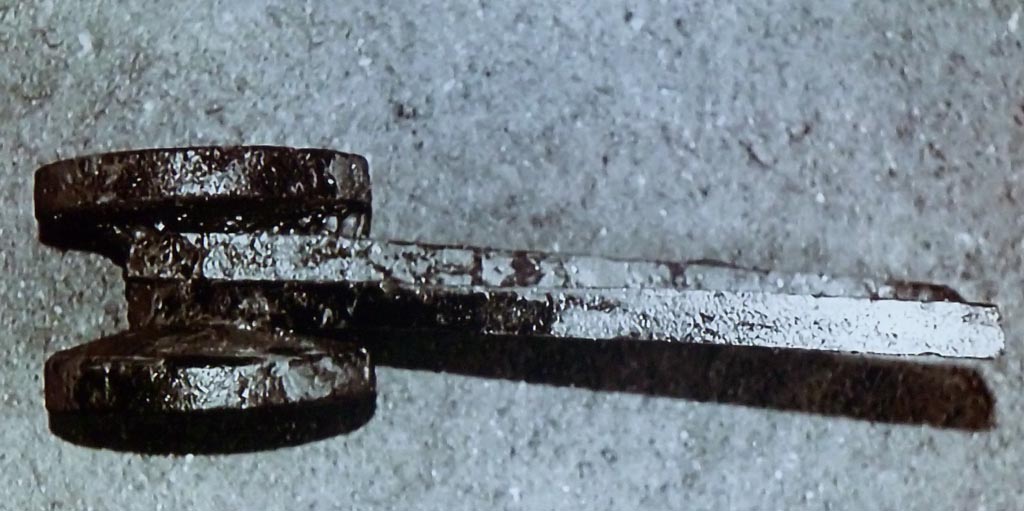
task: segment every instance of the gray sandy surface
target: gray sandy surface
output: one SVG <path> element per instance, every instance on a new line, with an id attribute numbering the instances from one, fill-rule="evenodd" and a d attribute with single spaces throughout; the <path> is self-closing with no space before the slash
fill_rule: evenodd
<path id="1" fill-rule="evenodd" d="M 879 1 L 404 3 L 394 5 L 187 1 L 164 5 L 136 2 L 0 2 L 0 243 L 3 349 L 0 372 L 0 509 L 332 508 L 473 509 L 1017 509 L 1024 503 L 1020 334 L 1024 325 L 1020 172 L 1024 156 L 1024 6 L 1013 0 L 889 2 Z M 276 451 L 226 456 L 151 457 L 81 448 L 50 435 L 42 402 L 42 364 L 49 353 L 125 327 L 120 270 L 99 257 L 59 252 L 38 244 L 32 210 L 32 171 L 42 163 L 89 151 L 203 143 L 267 143 L 351 150 L 369 157 L 374 181 L 376 237 L 665 259 L 715 258 L 757 267 L 932 280 L 959 287 L 969 299 L 999 303 L 1008 347 L 998 360 L 961 363 L 978 371 L 994 401 L 992 424 L 975 430 L 866 420 L 854 413 L 825 414 L 684 399 L 656 392 L 603 391 L 434 372 L 380 368 L 378 409 L 372 421 L 349 435 Z"/>

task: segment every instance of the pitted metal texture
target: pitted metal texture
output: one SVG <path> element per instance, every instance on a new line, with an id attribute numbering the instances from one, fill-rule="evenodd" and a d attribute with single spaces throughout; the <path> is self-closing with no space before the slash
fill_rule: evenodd
<path id="1" fill-rule="evenodd" d="M 361 156 L 322 149 L 298 149 L 268 146 L 232 146 L 156 149 L 99 154 L 63 160 L 41 167 L 35 175 L 35 206 L 42 242 L 62 248 L 97 251 L 117 261 L 123 258 L 129 242 L 139 229 L 176 231 L 194 229 L 206 232 L 238 232 L 261 229 L 310 232 L 333 230 L 356 236 L 368 234 L 371 211 L 371 189 L 367 161 Z"/>
<path id="2" fill-rule="evenodd" d="M 54 354 L 46 364 L 46 399 L 54 433 L 86 445 L 158 452 L 228 452 L 295 443 L 356 427 L 372 413 L 375 384 L 370 348 L 385 339 L 392 350 L 440 335 L 478 340 L 482 346 L 514 339 L 551 343 L 610 342 L 676 343 L 825 352 L 988 358 L 999 355 L 1005 343 L 996 306 L 968 302 L 947 285 L 746 269 L 715 261 L 669 262 L 369 239 L 372 198 L 368 164 L 361 156 L 320 149 L 241 146 L 157 149 L 81 157 L 44 166 L 36 174 L 36 212 L 42 242 L 58 247 L 96 251 L 124 266 L 130 331 Z M 213 435 L 232 435 L 232 428 L 265 432 L 258 440 L 225 444 L 205 442 Z M 311 406 L 310 428 L 302 425 Z"/>
<path id="3" fill-rule="evenodd" d="M 46 408 L 53 412 L 188 412 L 231 409 L 245 409 L 368 398 L 375 393 L 373 368 L 366 350 L 353 344 L 259 331 L 241 330 L 220 326 L 201 326 L 190 328 L 151 330 L 139 329 L 110 336 L 57 353 L 47 361 L 45 371 Z"/>

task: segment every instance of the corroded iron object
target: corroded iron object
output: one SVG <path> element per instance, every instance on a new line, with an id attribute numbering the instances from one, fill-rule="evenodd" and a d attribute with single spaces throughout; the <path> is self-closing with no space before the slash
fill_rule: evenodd
<path id="1" fill-rule="evenodd" d="M 192 326 L 191 328 L 134 330 L 107 337 L 54 354 L 46 361 L 45 374 L 46 408 L 52 412 L 188 412 L 222 410 L 243 410 L 255 408 L 372 399 L 375 393 L 374 371 L 367 350 L 352 344 L 219 326 Z"/>
<path id="2" fill-rule="evenodd" d="M 352 330 L 372 335 L 381 330 L 452 332 L 489 336 L 527 336 L 544 338 L 676 342 L 882 354 L 935 354 L 954 357 L 993 357 L 1003 349 L 1003 337 L 996 308 L 952 302 L 919 302 L 745 292 L 663 289 L 550 288 L 465 286 L 415 286 L 395 284 L 224 281 L 166 282 L 132 279 L 128 281 L 129 319 L 133 326 L 185 325 L 206 322 L 223 322 L 257 328 L 280 328 L 316 335 Z"/>
<path id="3" fill-rule="evenodd" d="M 888 300 L 965 302 L 962 297 L 949 287 L 932 284 L 813 274 L 753 270 L 708 260 L 687 262 L 649 261 L 554 253 L 350 238 L 329 233 L 314 234 L 228 233 L 162 233 L 152 233 L 134 242 L 126 266 L 126 277 L 140 279 L 234 281 L 382 283 L 422 286 L 464 286 L 558 288 L 669 288 L 732 292 L 750 292 Z"/>
<path id="4" fill-rule="evenodd" d="M 457 351 L 512 353 L 524 346 L 596 347 L 623 343 L 654 354 L 668 346 L 689 346 L 689 353 L 721 353 L 698 346 L 769 353 L 779 347 L 806 354 L 823 351 L 989 358 L 1002 351 L 1004 340 L 995 306 L 970 303 L 945 285 L 750 270 L 712 261 L 674 262 L 622 260 L 598 257 L 367 239 L 372 209 L 368 163 L 361 156 L 320 149 L 242 146 L 163 149 L 93 155 L 54 163 L 37 170 L 35 197 L 41 240 L 54 246 L 100 252 L 124 267 L 130 331 L 54 354 L 46 363 L 46 401 L 52 432 L 80 444 L 152 452 L 230 452 L 289 445 L 357 428 L 374 413 L 375 375 L 368 349 L 379 349 L 400 366 L 424 358 L 398 353 L 443 337 L 461 344 Z M 951 424 L 920 411 L 914 414 L 936 424 Z M 981 400 L 979 415 L 988 418 L 992 403 Z M 958 395 L 985 394 L 983 386 Z"/>
<path id="5" fill-rule="evenodd" d="M 368 234 L 371 210 L 371 192 L 368 165 L 362 156 L 322 149 L 298 149 L 268 146 L 237 146 L 156 149 L 99 154 L 60 161 L 40 167 L 35 176 L 35 208 L 43 242 L 64 248 L 98 251 L 117 260 L 122 259 L 135 229 L 199 230 L 206 232 L 235 232 L 276 227 L 291 231 L 316 232 L 326 229 L 357 236 Z"/>
<path id="6" fill-rule="evenodd" d="M 245 331 L 223 326 L 192 325 L 186 329 L 136 329 L 53 354 L 45 365 L 45 391 L 51 431 L 60 437 L 87 446 L 152 453 L 234 453 L 294 445 L 351 431 L 369 420 L 375 408 L 375 374 L 367 349 L 355 344 L 261 331 Z"/>
<path id="7" fill-rule="evenodd" d="M 147 237 L 134 244 L 126 267 L 131 315 L 136 325 L 189 324 L 201 321 L 225 321 L 313 333 L 349 328 L 465 331 L 483 335 L 525 335 L 565 338 L 644 340 L 891 354 L 933 354 L 962 357 L 990 357 L 999 353 L 1004 343 L 995 307 L 951 301 L 959 296 L 940 287 L 807 274 L 764 273 L 702 262 L 683 263 L 619 260 L 595 257 L 345 238 L 329 234 L 293 235 L 258 233 L 169 233 Z"/>

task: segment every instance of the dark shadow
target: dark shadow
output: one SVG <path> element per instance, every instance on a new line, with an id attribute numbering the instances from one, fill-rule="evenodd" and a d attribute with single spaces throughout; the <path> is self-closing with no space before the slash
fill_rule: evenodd
<path id="1" fill-rule="evenodd" d="M 377 339 L 369 345 L 379 365 L 616 392 L 622 392 L 850 418 L 859 420 L 980 431 L 994 428 L 994 398 L 977 370 L 955 366 L 791 350 L 727 346 L 621 341 L 558 340 L 517 337 L 487 337 L 377 332 L 357 337 Z M 122 414 L 50 413 L 50 430 L 69 442 L 90 447 L 155 454 L 215 454 L 249 452 L 292 446 L 351 432 L 365 424 L 374 414 L 375 400 L 364 400 L 227 411 L 132 415 Z"/>
<path id="2" fill-rule="evenodd" d="M 302 444 L 350 432 L 364 425 L 374 414 L 375 400 L 370 398 L 366 400 L 283 406 L 271 408 L 180 413 L 129 414 L 121 413 L 50 413 L 49 424 L 51 432 L 65 440 L 83 446 L 152 454 L 221 454 L 260 451 Z"/>
<path id="3" fill-rule="evenodd" d="M 979 372 L 966 367 L 804 351 L 730 346 L 617 341 L 557 340 L 530 338 L 456 338 L 448 334 L 434 336 L 376 332 L 363 338 L 378 338 L 370 347 L 379 365 L 582 388 L 649 395 L 850 418 L 869 421 L 985 431 L 994 427 L 994 399 Z"/>

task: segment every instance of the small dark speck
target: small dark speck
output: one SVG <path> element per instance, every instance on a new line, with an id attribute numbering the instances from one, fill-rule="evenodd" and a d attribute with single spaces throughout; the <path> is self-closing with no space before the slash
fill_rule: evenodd
<path id="1" fill-rule="evenodd" d="M 595 471 L 592 463 L 584 461 L 577 464 L 577 469 L 580 479 L 587 479 L 593 476 Z"/>
<path id="2" fill-rule="evenodd" d="M 220 105 L 214 105 L 205 109 L 204 112 L 207 115 L 211 115 L 216 114 L 224 110 L 224 107 Z"/>
<path id="3" fill-rule="evenodd" d="M 600 454 L 605 461 L 610 464 L 614 463 L 618 460 L 616 452 L 612 448 L 606 447 L 601 450 Z"/>
<path id="4" fill-rule="evenodd" d="M 925 198 L 921 196 L 915 197 L 913 202 L 916 209 L 920 212 L 924 212 L 927 204 Z"/>
<path id="5" fill-rule="evenodd" d="M 624 14 L 623 18 L 626 23 L 628 23 L 633 19 L 634 15 L 634 13 L 630 10 L 626 10 Z"/>
<path id="6" fill-rule="evenodd" d="M 740 140 L 739 143 L 751 163 L 763 169 L 769 169 L 772 165 L 761 157 L 754 148 L 751 142 L 744 140 Z"/>
<path id="7" fill-rule="evenodd" d="M 927 145 L 927 149 L 931 156 L 935 158 L 940 161 L 946 161 L 946 155 L 935 143 L 929 142 Z"/>
<path id="8" fill-rule="evenodd" d="M 414 119 L 418 117 L 418 113 L 416 108 L 407 106 L 402 103 L 396 103 L 393 107 L 393 113 L 396 118 L 400 120 L 410 120 Z"/>
<path id="9" fill-rule="evenodd" d="M 1012 205 L 1016 205 L 1017 201 L 1012 187 L 1009 183 L 1005 183 L 1003 187 L 1003 197 L 1006 201 Z"/>
<path id="10" fill-rule="evenodd" d="M 964 66 L 967 62 L 967 58 L 961 53 L 953 51 L 949 55 L 949 59 L 954 68 Z"/>
<path id="11" fill-rule="evenodd" d="M 908 139 L 912 136 L 913 130 L 913 125 L 909 122 L 905 122 L 897 124 L 896 129 L 896 133 L 898 138 L 902 140 Z"/>
<path id="12" fill-rule="evenodd" d="M 797 143 L 805 139 L 811 132 L 813 128 L 811 124 L 805 121 L 798 129 L 792 130 L 789 134 L 789 139 L 790 143 Z"/>

